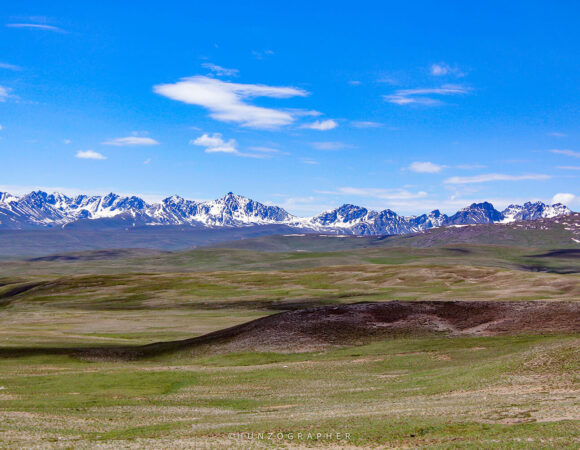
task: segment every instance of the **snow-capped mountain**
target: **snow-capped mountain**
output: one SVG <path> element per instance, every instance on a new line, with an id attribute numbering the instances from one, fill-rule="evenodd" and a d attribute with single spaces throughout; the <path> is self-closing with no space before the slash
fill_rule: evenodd
<path id="1" fill-rule="evenodd" d="M 510 205 L 501 213 L 504 215 L 502 222 L 507 223 L 515 221 L 529 220 L 533 220 L 541 218 L 550 218 L 570 214 L 570 210 L 565 206 L 561 204 L 547 205 L 540 201 L 536 202 L 527 202 L 523 205 Z"/>
<path id="2" fill-rule="evenodd" d="M 153 219 L 154 223 L 159 224 L 181 225 L 232 226 L 275 224 L 290 222 L 293 217 L 283 209 L 275 206 L 268 206 L 230 192 L 222 198 L 213 201 L 199 202 L 184 199 L 178 196 L 174 196 L 164 199 L 161 203 L 149 206 L 146 211 L 147 215 Z"/>
<path id="3" fill-rule="evenodd" d="M 49 194 L 42 191 L 35 191 L 20 197 L 0 192 L 0 228 L 15 229 L 63 227 L 89 223 L 93 226 L 121 227 L 155 225 L 183 225 L 197 227 L 236 227 L 266 225 L 283 225 L 293 228 L 327 233 L 364 235 L 405 234 L 440 226 L 503 222 L 538 219 L 571 214 L 570 210 L 562 204 L 548 205 L 541 202 L 528 202 L 523 205 L 511 205 L 501 213 L 488 202 L 472 204 L 449 217 L 438 210 L 418 216 L 404 217 L 391 210 L 374 211 L 354 205 L 346 204 L 313 217 L 305 218 L 296 217 L 279 207 L 266 205 L 230 192 L 223 197 L 212 201 L 195 201 L 176 196 L 169 197 L 158 203 L 150 204 L 136 196 L 121 196 L 112 193 L 105 196 L 93 196 L 81 195 L 71 197 L 58 193 Z"/>

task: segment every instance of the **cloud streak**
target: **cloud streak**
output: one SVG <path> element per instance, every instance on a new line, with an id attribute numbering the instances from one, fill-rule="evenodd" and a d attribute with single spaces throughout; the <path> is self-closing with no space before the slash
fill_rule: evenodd
<path id="1" fill-rule="evenodd" d="M 479 183 L 501 181 L 513 181 L 536 180 L 546 180 L 551 178 L 551 175 L 541 174 L 511 175 L 504 174 L 490 173 L 467 177 L 454 177 L 448 178 L 443 182 L 446 184 L 464 184 Z"/>
<path id="2" fill-rule="evenodd" d="M 402 200 L 423 198 L 427 196 L 427 193 L 423 191 L 411 192 L 405 189 L 395 189 L 373 188 L 343 187 L 341 187 L 333 191 L 315 191 L 318 193 L 323 194 L 344 195 L 359 196 L 387 200 Z"/>
<path id="3" fill-rule="evenodd" d="M 310 94 L 307 91 L 293 87 L 275 87 L 258 84 L 247 84 L 231 83 L 204 76 L 196 76 L 182 79 L 178 82 L 171 84 L 163 84 L 154 86 L 154 92 L 171 99 L 189 104 L 201 106 L 208 109 L 212 118 L 219 121 L 237 123 L 244 127 L 257 128 L 276 128 L 288 125 L 295 121 L 298 113 L 291 111 L 262 107 L 247 103 L 252 99 L 258 97 L 264 97 L 280 99 L 295 97 L 304 97 Z"/>
<path id="4" fill-rule="evenodd" d="M 383 124 L 378 122 L 370 121 L 352 121 L 351 124 L 353 127 L 358 128 L 366 129 L 367 128 L 378 128 L 383 127 Z"/>
<path id="5" fill-rule="evenodd" d="M 550 150 L 551 153 L 563 155 L 572 157 L 576 158 L 580 158 L 580 152 L 575 151 L 567 149 L 554 149 Z"/>
<path id="6" fill-rule="evenodd" d="M 102 145 L 121 146 L 150 146 L 157 145 L 160 143 L 154 139 L 147 137 L 128 136 L 130 137 L 126 137 L 111 139 L 106 141 L 102 143 Z"/>
<path id="7" fill-rule="evenodd" d="M 29 29 L 47 31 L 55 32 L 60 33 L 66 33 L 66 31 L 58 27 L 44 24 L 22 23 L 11 23 L 6 25 L 6 27 L 13 28 Z"/>
<path id="8" fill-rule="evenodd" d="M 0 69 L 3 69 L 15 71 L 20 71 L 21 69 L 19 66 L 11 64 L 5 63 L 0 62 Z"/>
<path id="9" fill-rule="evenodd" d="M 469 89 L 460 85 L 447 84 L 437 88 L 428 88 L 406 89 L 397 90 L 394 94 L 388 95 L 384 95 L 383 98 L 388 102 L 399 105 L 410 105 L 414 104 L 419 105 L 433 106 L 443 103 L 440 99 L 431 97 L 434 96 L 443 96 L 464 95 L 469 93 Z"/>
<path id="10" fill-rule="evenodd" d="M 328 141 L 324 142 L 311 142 L 310 145 L 314 148 L 318 150 L 328 151 L 332 151 L 339 150 L 345 148 L 352 148 L 352 146 L 338 141 Z"/>

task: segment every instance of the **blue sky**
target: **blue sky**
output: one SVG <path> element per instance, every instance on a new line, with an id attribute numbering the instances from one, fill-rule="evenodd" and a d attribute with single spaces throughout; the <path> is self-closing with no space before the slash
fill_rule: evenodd
<path id="1" fill-rule="evenodd" d="M 150 1 L 130 2 L 23 1 L 4 1 L 0 18 L 0 190 L 21 193 L 37 188 L 74 193 L 134 193 L 153 201 L 176 193 L 190 199 L 213 199 L 231 191 L 265 202 L 277 204 L 298 215 L 310 215 L 346 202 L 413 215 L 437 208 L 450 213 L 474 201 L 490 200 L 498 207 L 527 200 L 562 201 L 579 210 L 580 140 L 580 6 L 579 2 L 325 2 L 172 2 Z"/>

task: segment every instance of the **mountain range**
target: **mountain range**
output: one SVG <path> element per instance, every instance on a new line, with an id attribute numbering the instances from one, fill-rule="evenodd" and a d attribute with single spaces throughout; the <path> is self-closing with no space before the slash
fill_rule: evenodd
<path id="1" fill-rule="evenodd" d="M 164 226 L 177 225 L 204 228 L 257 226 L 262 225 L 282 225 L 308 232 L 318 232 L 338 234 L 373 235 L 394 235 L 411 233 L 442 226 L 521 221 L 553 217 L 572 214 L 569 208 L 559 203 L 551 205 L 540 202 L 528 202 L 523 205 L 511 205 L 503 211 L 497 211 L 490 202 L 474 203 L 450 216 L 435 210 L 419 216 L 402 216 L 391 210 L 373 211 L 356 205 L 346 204 L 312 217 L 303 218 L 292 215 L 280 207 L 266 205 L 230 192 L 223 197 L 212 201 L 201 201 L 187 200 L 178 196 L 171 196 L 158 203 L 148 203 L 136 196 L 121 196 L 112 193 L 105 196 L 95 196 L 81 195 L 70 197 L 60 193 L 48 193 L 41 191 L 34 191 L 21 197 L 0 192 L 0 229 L 23 229 L 83 227 L 94 229 L 108 229 L 142 226 Z"/>

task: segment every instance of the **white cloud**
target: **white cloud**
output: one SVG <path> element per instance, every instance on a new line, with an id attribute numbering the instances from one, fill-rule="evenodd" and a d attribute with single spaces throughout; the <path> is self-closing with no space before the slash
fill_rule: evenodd
<path id="1" fill-rule="evenodd" d="M 304 97 L 310 94 L 302 89 L 291 87 L 277 87 L 255 84 L 247 84 L 231 83 L 204 76 L 195 76 L 188 78 L 184 78 L 176 83 L 158 85 L 154 86 L 154 92 L 175 100 L 204 107 L 210 111 L 210 117 L 220 121 L 238 123 L 245 127 L 260 128 L 275 128 L 291 124 L 297 116 L 296 112 L 256 106 L 245 102 L 255 97 L 288 98 L 297 96 Z"/>
<path id="2" fill-rule="evenodd" d="M 566 149 L 553 149 L 549 151 L 555 154 L 558 154 L 572 157 L 579 158 L 580 158 L 580 152 L 575 151 Z"/>
<path id="3" fill-rule="evenodd" d="M 442 103 L 441 100 L 434 98 L 428 96 L 433 95 L 441 96 L 460 95 L 468 94 L 469 89 L 460 85 L 447 84 L 437 88 L 401 89 L 390 95 L 384 95 L 383 98 L 388 102 L 400 105 L 404 105 L 417 104 L 430 106 L 431 105 L 437 105 Z"/>
<path id="4" fill-rule="evenodd" d="M 96 152 L 92 150 L 80 150 L 76 153 L 75 157 L 77 158 L 84 159 L 103 160 L 107 159 L 105 156 L 100 153 Z"/>
<path id="5" fill-rule="evenodd" d="M 550 179 L 551 176 L 543 174 L 512 175 L 491 173 L 492 174 L 485 174 L 467 177 L 452 177 L 445 180 L 444 183 L 449 184 L 461 184 L 476 183 L 500 181 L 512 181 L 535 180 L 543 180 Z"/>
<path id="6" fill-rule="evenodd" d="M 350 80 L 348 83 L 351 85 L 356 86 L 361 85 L 361 81 L 355 80 Z"/>
<path id="7" fill-rule="evenodd" d="M 552 132 L 547 134 L 550 136 L 561 138 L 567 137 L 567 134 L 559 132 Z"/>
<path id="8" fill-rule="evenodd" d="M 301 128 L 305 128 L 322 131 L 330 130 L 335 128 L 339 125 L 338 124 L 337 122 L 331 119 L 327 120 L 321 121 L 316 121 L 312 123 L 303 125 Z"/>
<path id="9" fill-rule="evenodd" d="M 315 191 L 318 193 L 325 194 L 344 195 L 361 196 L 387 200 L 399 200 L 423 198 L 428 195 L 425 191 L 411 192 L 405 189 L 394 189 L 372 188 L 341 187 L 333 191 Z"/>
<path id="10" fill-rule="evenodd" d="M 309 144 L 314 148 L 318 150 L 323 150 L 330 151 L 337 150 L 345 148 L 352 148 L 352 146 L 344 143 L 342 142 L 336 142 L 329 141 L 325 142 L 313 142 Z"/>
<path id="11" fill-rule="evenodd" d="M 72 143 L 73 142 L 69 139 L 65 139 L 64 138 L 63 143 L 67 145 Z"/>
<path id="12" fill-rule="evenodd" d="M 211 134 L 204 133 L 203 135 L 190 142 L 193 146 L 194 145 L 205 147 L 205 153 L 231 153 L 236 154 L 238 153 L 236 141 L 232 139 L 225 141 L 220 133 L 215 133 Z"/>
<path id="13" fill-rule="evenodd" d="M 558 166 L 557 168 L 559 169 L 568 170 L 580 170 L 580 166 Z"/>
<path id="14" fill-rule="evenodd" d="M 151 158 L 147 158 L 143 163 L 144 165 L 148 165 L 150 164 L 152 160 Z"/>
<path id="15" fill-rule="evenodd" d="M 558 193 L 554 195 L 552 199 L 552 203 L 561 203 L 566 205 L 574 202 L 574 201 L 576 197 L 574 194 L 568 193 Z"/>
<path id="16" fill-rule="evenodd" d="M 2 131 L 4 127 L 0 124 L 0 131 Z"/>
<path id="17" fill-rule="evenodd" d="M 22 69 L 18 66 L 6 63 L 4 63 L 0 62 L 0 69 L 5 69 L 7 70 L 18 71 Z"/>
<path id="18" fill-rule="evenodd" d="M 190 141 L 190 144 L 205 147 L 205 153 L 226 153 L 241 157 L 260 159 L 270 159 L 275 153 L 282 153 L 279 150 L 267 147 L 252 147 L 253 152 L 242 152 L 238 150 L 235 139 L 224 140 L 221 133 L 215 133 L 211 134 L 205 133 L 202 136 Z"/>
<path id="19" fill-rule="evenodd" d="M 310 165 L 318 165 L 319 163 L 319 162 L 313 159 L 307 158 L 302 158 L 301 161 L 302 163 Z"/>
<path id="20" fill-rule="evenodd" d="M 66 31 L 60 28 L 54 26 L 42 24 L 20 23 L 12 23 L 10 24 L 6 24 L 6 27 L 13 28 L 17 28 L 34 29 L 62 33 L 66 33 Z"/>
<path id="21" fill-rule="evenodd" d="M 130 137 L 126 137 L 111 139 L 102 143 L 103 145 L 122 146 L 150 146 L 159 144 L 159 142 L 154 139 L 147 137 L 128 136 Z"/>
<path id="22" fill-rule="evenodd" d="M 204 63 L 203 62 L 202 67 L 206 68 L 214 73 L 219 76 L 236 76 L 239 74 L 239 70 L 235 69 L 230 69 L 211 63 Z"/>
<path id="23" fill-rule="evenodd" d="M 412 162 L 408 168 L 410 170 L 417 173 L 438 173 L 447 166 L 440 165 L 430 162 Z"/>
<path id="24" fill-rule="evenodd" d="M 378 122 L 368 121 L 353 121 L 352 120 L 351 125 L 356 128 L 378 128 L 383 127 L 383 124 Z"/>

